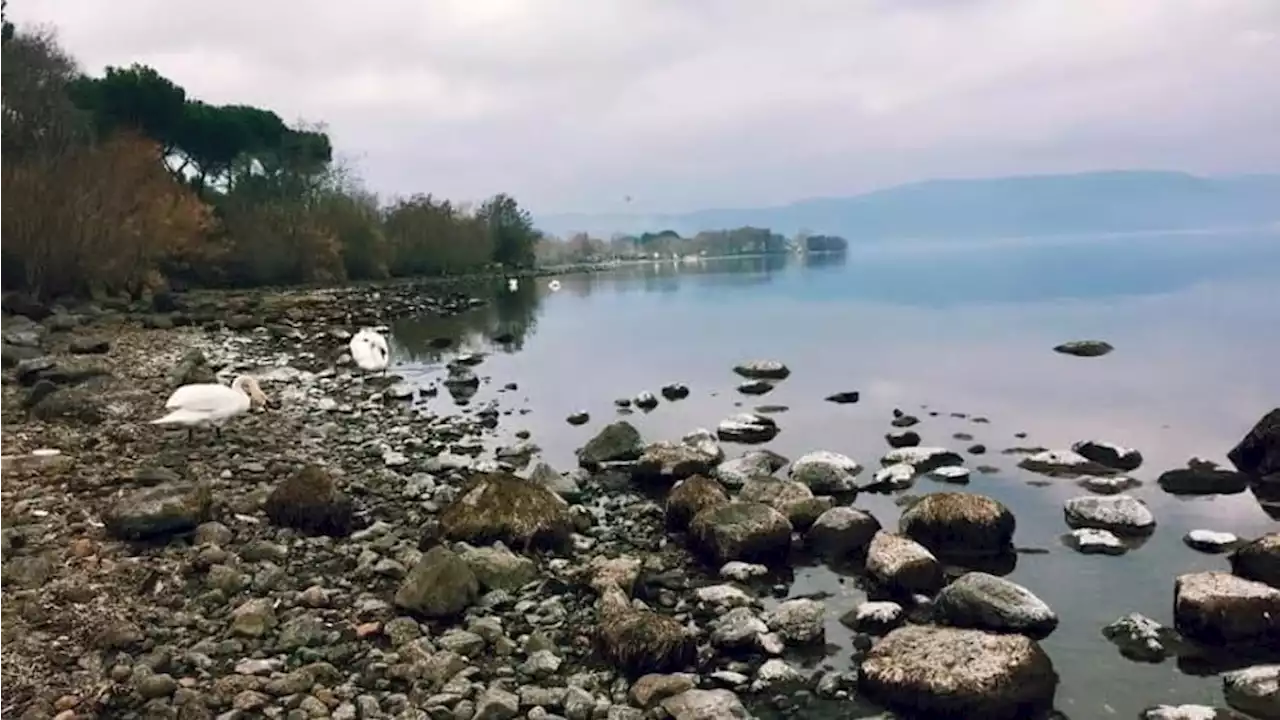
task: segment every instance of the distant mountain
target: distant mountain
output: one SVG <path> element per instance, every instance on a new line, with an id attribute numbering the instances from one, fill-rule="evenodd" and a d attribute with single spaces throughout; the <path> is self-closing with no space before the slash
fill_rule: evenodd
<path id="1" fill-rule="evenodd" d="M 853 242 L 869 240 L 975 238 L 1201 229 L 1260 225 L 1280 222 L 1280 173 L 1209 178 L 1176 172 L 1144 171 L 1111 171 L 1075 174 L 1023 176 L 988 179 L 934 180 L 912 183 L 850 197 L 809 199 L 778 207 L 700 210 L 688 213 L 657 215 L 595 214 L 546 215 L 535 219 L 541 229 L 562 236 L 584 231 L 603 238 L 615 233 L 657 232 L 670 229 L 686 236 L 702 231 L 749 226 L 766 228 L 788 235 L 804 231 L 842 236 Z"/>

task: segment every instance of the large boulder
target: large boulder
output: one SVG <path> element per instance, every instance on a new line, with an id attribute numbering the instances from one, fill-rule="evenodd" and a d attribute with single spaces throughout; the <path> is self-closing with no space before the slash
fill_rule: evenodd
<path id="1" fill-rule="evenodd" d="M 789 463 L 788 458 L 766 449 L 752 449 L 737 458 L 723 461 L 712 471 L 712 476 L 727 487 L 734 488 L 742 487 L 747 481 L 754 477 L 771 475 Z"/>
<path id="2" fill-rule="evenodd" d="M 1255 477 L 1260 477 L 1280 473 L 1280 408 L 1275 408 L 1262 417 L 1237 445 L 1228 454 L 1228 458 L 1239 471 Z"/>
<path id="3" fill-rule="evenodd" d="M 1036 716 L 1052 707 L 1058 679 L 1050 659 L 1035 641 L 1023 635 L 990 633 L 979 630 L 924 626 L 907 626 L 890 632 L 870 650 L 860 669 L 860 689 L 870 698 L 905 713 L 931 717 L 981 718 L 985 720 L 1020 720 Z"/>
<path id="4" fill-rule="evenodd" d="M 851 559 L 865 553 L 872 539 L 881 528 L 879 521 L 871 514 L 860 509 L 845 506 L 832 508 L 820 515 L 806 533 L 805 540 L 807 547 L 818 556 L 831 560 Z"/>
<path id="5" fill-rule="evenodd" d="M 1103 441 L 1093 440 L 1085 440 L 1073 444 L 1071 450 L 1089 460 L 1120 471 L 1127 472 L 1137 469 L 1143 463 L 1143 456 L 1138 450 Z"/>
<path id="6" fill-rule="evenodd" d="M 210 487 L 202 484 L 185 485 L 175 483 L 124 493 L 108 506 L 103 518 L 106 531 L 114 537 L 129 540 L 148 540 L 192 531 L 212 516 L 213 499 Z"/>
<path id="7" fill-rule="evenodd" d="M 634 426 L 625 421 L 617 421 L 604 427 L 583 447 L 577 451 L 579 463 L 584 467 L 593 468 L 607 462 L 632 461 L 638 459 L 645 449 L 640 433 Z"/>
<path id="8" fill-rule="evenodd" d="M 869 574 L 888 589 L 908 593 L 933 593 L 943 586 L 944 579 L 942 566 L 937 559 L 926 547 L 904 536 L 881 531 L 876 533 L 871 540 L 867 550 L 866 569 Z"/>
<path id="9" fill-rule="evenodd" d="M 934 600 L 933 610 L 935 620 L 942 624 L 995 631 L 1021 633 L 1037 639 L 1045 637 L 1057 627 L 1058 617 L 1046 603 L 1025 587 L 1005 579 L 982 572 L 968 572 L 943 589 Z"/>
<path id="10" fill-rule="evenodd" d="M 1222 677 L 1224 696 L 1228 705 L 1235 709 L 1264 720 L 1280 720 L 1280 664 L 1269 664 L 1248 667 L 1225 673 Z"/>
<path id="11" fill-rule="evenodd" d="M 458 616 L 475 601 L 479 594 L 479 583 L 469 564 L 452 551 L 441 545 L 437 545 L 426 552 L 416 565 L 404 579 L 394 598 L 395 605 L 428 618 L 446 618 Z"/>
<path id="12" fill-rule="evenodd" d="M 568 504 L 544 485 L 506 473 L 493 473 L 476 477 L 439 516 L 439 528 L 444 537 L 474 544 L 486 544 L 499 539 L 511 546 L 527 549 L 534 546 L 559 547 L 566 543 L 574 527 Z"/>
<path id="13" fill-rule="evenodd" d="M 669 530 L 683 531 L 697 514 L 706 509 L 728 504 L 730 499 L 724 488 L 716 481 L 701 475 L 696 475 L 678 483 L 668 495 L 666 505 L 666 524 Z"/>
<path id="14" fill-rule="evenodd" d="M 689 540 L 692 548 L 719 565 L 736 560 L 751 562 L 776 562 L 787 557 L 790 547 L 792 527 L 786 517 L 768 505 L 751 502 L 737 502 L 707 509 L 695 516 L 689 528 Z"/>
<path id="15" fill-rule="evenodd" d="M 1175 585 L 1174 617 L 1177 629 L 1190 638 L 1213 644 L 1230 644 L 1235 643 L 1264 644 L 1270 642 L 1280 642 L 1280 590 L 1265 584 L 1222 572 L 1198 572 L 1178 576 Z"/>
<path id="16" fill-rule="evenodd" d="M 858 488 L 855 478 L 864 469 L 858 462 L 842 454 L 826 451 L 816 451 L 804 455 L 793 462 L 790 471 L 790 478 L 807 486 L 816 494 L 834 494 L 855 493 Z"/>
<path id="17" fill-rule="evenodd" d="M 926 495 L 901 515 L 899 526 L 900 532 L 924 545 L 934 552 L 945 556 L 960 557 L 975 555 L 999 555 L 1011 551 L 1016 522 L 1010 510 L 1000 502 L 982 495 L 962 492 L 944 492 Z"/>
<path id="18" fill-rule="evenodd" d="M 1233 573 L 1244 578 L 1261 582 L 1276 588 L 1280 588 L 1280 532 L 1272 532 L 1236 549 L 1229 558 Z"/>
<path id="19" fill-rule="evenodd" d="M 1150 535 L 1155 530 L 1156 520 L 1144 502 L 1134 497 L 1122 494 L 1107 496 L 1081 496 L 1067 500 L 1064 505 L 1064 515 L 1066 523 L 1071 527 L 1077 529 L 1083 528 L 1107 530 L 1119 535 L 1132 536 Z"/>
<path id="20" fill-rule="evenodd" d="M 264 510 L 270 522 L 278 526 L 293 528 L 309 534 L 336 536 L 345 536 L 351 533 L 354 523 L 354 506 L 351 500 L 339 490 L 336 483 L 327 470 L 317 465 L 307 465 L 277 486 L 266 499 Z"/>

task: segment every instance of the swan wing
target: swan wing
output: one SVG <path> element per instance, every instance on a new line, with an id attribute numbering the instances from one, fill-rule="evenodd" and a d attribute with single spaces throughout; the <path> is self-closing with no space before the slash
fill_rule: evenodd
<path id="1" fill-rule="evenodd" d="M 237 390 L 218 384 L 194 384 L 180 387 L 175 391 L 166 404 L 167 409 L 186 413 L 211 415 L 232 414 L 248 408 L 250 398 Z"/>
<path id="2" fill-rule="evenodd" d="M 386 367 L 389 355 L 386 340 L 383 336 L 374 332 L 362 330 L 352 339 L 349 347 L 353 360 L 363 369 L 381 369 Z"/>

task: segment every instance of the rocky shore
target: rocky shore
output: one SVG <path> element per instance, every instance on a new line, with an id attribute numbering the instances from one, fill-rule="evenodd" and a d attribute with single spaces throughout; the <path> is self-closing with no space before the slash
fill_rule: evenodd
<path id="1" fill-rule="evenodd" d="M 397 718 L 443 720 L 606 720 L 747 718 L 762 712 L 808 718 L 820 702 L 886 708 L 902 717 L 1032 718 L 1052 715 L 1059 675 L 1039 642 L 1058 628 L 1052 601 L 1004 578 L 1017 542 L 1017 520 L 1001 501 L 962 489 L 969 475 L 964 453 L 922 445 L 910 414 L 886 419 L 886 451 L 875 471 L 839 453 L 819 451 L 791 459 L 751 446 L 783 431 L 769 414 L 745 413 L 672 441 L 645 438 L 627 421 L 568 420 L 599 425 L 571 470 L 537 462 L 537 431 L 512 445 L 495 444 L 495 428 L 516 421 L 500 404 L 475 404 L 441 415 L 430 400 L 438 392 L 465 396 L 478 382 L 479 355 L 454 357 L 447 377 L 427 388 L 354 369 L 345 353 L 350 332 L 405 316 L 457 314 L 482 302 L 448 286 L 371 287 L 162 297 L 145 308 L 125 305 L 56 309 L 9 302 L 4 320 L 3 455 L 3 715 L 26 718 Z M 1222 675 L 1222 706 L 1151 707 L 1147 718 L 1280 717 L 1280 532 L 1248 539 L 1207 531 L 1185 540 L 1193 548 L 1222 554 L 1221 569 L 1168 578 L 1177 627 L 1166 628 L 1136 612 L 1100 629 L 1128 657 L 1151 663 L 1172 656 L 1250 658 Z M 1079 553 L 1123 553 L 1159 528 L 1159 521 L 1123 480 L 1143 459 L 1135 450 L 1092 439 L 1064 449 L 1021 452 L 1026 470 L 1080 482 L 1081 494 L 1063 505 L 1063 523 Z M 1175 494 L 1252 492 L 1274 500 L 1280 487 L 1280 410 L 1273 410 L 1229 454 L 1234 470 L 1198 461 L 1160 475 L 1160 488 Z M 781 577 L 800 559 L 846 569 L 867 587 L 868 600 L 840 620 L 856 634 L 848 666 L 807 670 L 795 658 L 823 648 L 827 610 L 821 597 L 790 597 Z M 235 419 L 218 437 L 150 426 L 174 388 L 188 382 L 226 381 L 243 372 L 258 377 L 270 407 Z M 924 476 L 945 486 L 935 493 L 900 496 L 905 511 L 895 528 L 856 506 L 859 493 L 901 492 Z M 790 373 L 773 361 L 739 365 L 744 394 L 761 396 Z M 673 384 L 657 394 L 676 403 L 690 391 Z M 661 402 L 648 393 L 630 401 L 640 407 Z M 844 391 L 832 402 L 857 403 L 857 392 Z"/>

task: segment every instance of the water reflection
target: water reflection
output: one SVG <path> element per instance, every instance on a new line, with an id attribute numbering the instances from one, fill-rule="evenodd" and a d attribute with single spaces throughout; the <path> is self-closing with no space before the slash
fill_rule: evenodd
<path id="1" fill-rule="evenodd" d="M 520 283 L 515 290 L 508 289 L 504 280 L 485 287 L 485 304 L 452 316 L 423 316 L 405 319 L 394 324 L 391 329 L 392 355 L 398 363 L 436 364 L 461 352 L 478 352 L 495 351 L 514 353 L 523 349 L 528 338 L 536 329 L 538 309 L 544 293 L 550 292 L 544 284 L 530 280 Z"/>

